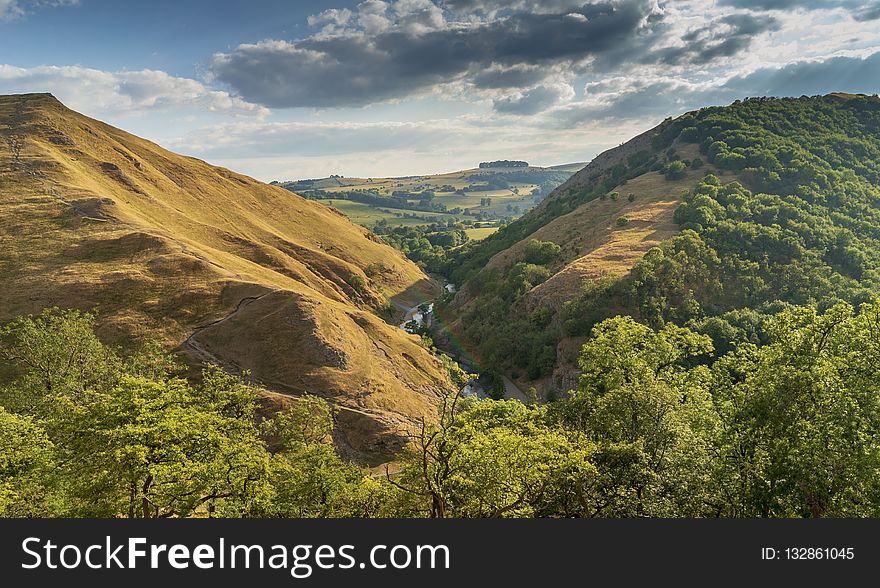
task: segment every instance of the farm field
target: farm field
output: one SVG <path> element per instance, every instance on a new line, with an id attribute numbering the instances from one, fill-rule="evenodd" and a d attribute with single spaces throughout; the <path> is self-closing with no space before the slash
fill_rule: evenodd
<path id="1" fill-rule="evenodd" d="M 496 227 L 488 227 L 484 228 L 480 228 L 468 229 L 465 232 L 470 240 L 476 241 L 484 239 L 496 232 L 499 229 Z"/>
<path id="2" fill-rule="evenodd" d="M 385 219 L 393 226 L 415 226 L 433 222 L 437 219 L 458 218 L 458 216 L 440 213 L 432 213 L 399 209 L 393 209 L 389 207 L 373 207 L 367 204 L 345 200 L 322 200 L 322 203 L 338 210 L 347 216 L 351 221 L 363 226 L 370 227 L 380 220 Z M 404 214 L 409 215 L 404 218 Z"/>
<path id="3" fill-rule="evenodd" d="M 483 167 L 436 175 L 425 175 L 390 178 L 353 178 L 334 176 L 326 178 L 275 183 L 310 199 L 320 200 L 345 214 L 354 222 L 372 229 L 380 220 L 392 227 L 403 227 L 452 220 L 470 226 L 477 222 L 508 222 L 521 216 L 536 205 L 554 189 L 585 165 L 575 163 L 552 167 Z"/>

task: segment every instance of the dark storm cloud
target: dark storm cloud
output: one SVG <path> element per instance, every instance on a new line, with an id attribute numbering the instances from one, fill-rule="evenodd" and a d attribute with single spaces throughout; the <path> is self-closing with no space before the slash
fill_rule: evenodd
<path id="1" fill-rule="evenodd" d="M 576 62 L 625 46 L 637 36 L 640 27 L 651 10 L 651 3 L 644 0 L 623 0 L 611 3 L 588 4 L 566 13 L 519 13 L 466 26 L 449 26 L 417 34 L 394 28 L 372 35 L 357 33 L 315 36 L 296 42 L 272 41 L 240 46 L 229 53 L 215 55 L 210 68 L 214 78 L 232 87 L 245 99 L 271 107 L 322 107 L 357 106 L 414 95 L 444 83 L 476 76 L 477 82 L 485 87 L 498 87 L 507 74 L 509 85 L 541 78 L 533 71 L 522 70 L 523 66 L 543 67 Z M 478 73 L 492 67 L 497 68 L 494 74 Z"/>
<path id="2" fill-rule="evenodd" d="M 566 76 L 615 71 L 624 64 L 701 65 L 746 51 L 755 37 L 780 28 L 772 15 L 743 12 L 718 17 L 676 40 L 661 4 L 650 0 L 611 0 L 589 3 L 578 0 L 551 0 L 541 3 L 513 0 L 410 0 L 407 5 L 432 18 L 415 30 L 410 25 L 411 12 L 401 12 L 395 4 L 369 0 L 360 4 L 356 13 L 345 14 L 345 22 L 358 23 L 347 28 L 330 30 L 298 41 L 269 41 L 241 45 L 232 51 L 215 55 L 210 68 L 213 79 L 229 86 L 246 101 L 271 107 L 356 107 L 428 93 L 444 84 L 459 82 L 481 91 L 491 92 L 497 112 L 531 114 L 552 105 L 563 95 L 555 84 L 561 72 Z M 437 7 L 445 9 L 438 18 Z M 509 90 L 508 97 L 497 94 Z"/>

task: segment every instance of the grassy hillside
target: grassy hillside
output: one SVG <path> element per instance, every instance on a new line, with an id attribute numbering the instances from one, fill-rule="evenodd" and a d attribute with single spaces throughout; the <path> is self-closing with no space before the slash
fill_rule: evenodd
<path id="1" fill-rule="evenodd" d="M 389 325 L 391 300 L 411 305 L 431 295 L 436 287 L 418 267 L 331 208 L 227 170 L 169 152 L 152 143 L 71 111 L 49 95 L 0 96 L 0 276 L 0 322 L 50 306 L 99 310 L 99 332 L 106 341 L 130 344 L 148 336 L 180 350 L 194 365 L 213 361 L 236 370 L 250 370 L 256 380 L 284 393 L 315 392 L 344 407 L 341 434 L 357 450 L 375 454 L 399 443 L 400 428 L 433 411 L 437 394 L 449 384 L 444 371 L 416 339 Z"/>
<path id="2" fill-rule="evenodd" d="M 721 108 L 707 108 L 670 121 L 601 156 L 548 197 L 540 206 L 461 256 L 454 276 L 463 285 L 452 307 L 453 327 L 487 364 L 517 375 L 524 386 L 534 379 L 545 393 L 559 393 L 576 386 L 576 354 L 594 324 L 615 314 L 628 314 L 658 329 L 670 321 L 712 336 L 716 349 L 723 351 L 742 341 L 763 341 L 763 319 L 787 304 L 811 305 L 824 309 L 841 300 L 856 304 L 870 299 L 878 292 L 880 213 L 880 100 L 861 96 L 833 95 L 798 99 L 752 99 Z M 532 241 L 557 245 L 560 251 L 543 259 L 528 259 Z"/>

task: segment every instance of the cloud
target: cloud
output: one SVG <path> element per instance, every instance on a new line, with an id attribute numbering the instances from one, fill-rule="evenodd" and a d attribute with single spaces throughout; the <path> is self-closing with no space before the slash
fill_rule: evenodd
<path id="1" fill-rule="evenodd" d="M 593 67 L 608 70 L 627 61 L 656 61 L 665 55 L 665 63 L 706 63 L 718 57 L 728 57 L 746 48 L 753 37 L 776 28 L 773 17 L 749 15 L 727 16 L 664 53 L 655 51 L 660 35 L 668 30 L 663 24 L 663 13 L 651 0 L 620 0 L 592 3 L 555 0 L 547 3 L 449 0 L 438 4 L 429 0 L 365 0 L 352 14 L 330 10 L 311 18 L 311 25 L 323 27 L 320 33 L 295 41 L 273 39 L 240 45 L 229 52 L 215 54 L 210 63 L 211 80 L 228 86 L 248 101 L 276 108 L 313 107 L 356 107 L 428 94 L 450 85 L 469 85 L 478 90 L 512 90 L 506 95 L 497 92 L 490 98 L 500 105 L 513 104 L 522 99 L 517 93 L 530 90 L 533 103 L 539 102 L 540 87 L 564 68 L 572 76 Z"/>
<path id="2" fill-rule="evenodd" d="M 0 21 L 9 20 L 13 20 L 24 16 L 35 9 L 63 6 L 77 5 L 80 0 L 0 0 Z"/>
<path id="3" fill-rule="evenodd" d="M 849 12 L 856 20 L 863 21 L 880 19 L 880 8 L 875 1 L 863 0 L 720 0 L 721 5 L 754 10 L 764 11 L 777 10 L 788 11 L 801 9 L 806 10 L 818 10 L 843 9 Z"/>
<path id="4" fill-rule="evenodd" d="M 248 100 L 274 107 L 320 107 L 359 106 L 426 93 L 438 86 L 471 77 L 480 77 L 483 69 L 551 65 L 558 61 L 585 59 L 633 36 L 640 26 L 647 4 L 641 1 L 627 0 L 616 4 L 586 5 L 581 9 L 582 21 L 563 14 L 518 13 L 507 18 L 469 24 L 447 25 L 437 6 L 428 1 L 406 0 L 390 5 L 379 0 L 368 0 L 358 6 L 358 20 L 362 30 L 292 42 L 274 40 L 241 45 L 231 52 L 215 55 L 210 67 L 215 79 L 229 85 Z"/>
<path id="5" fill-rule="evenodd" d="M 799 8 L 818 9 L 824 9 L 836 7 L 842 4 L 847 4 L 846 0 L 720 0 L 719 4 L 723 5 L 756 10 L 791 10 Z"/>
<path id="6" fill-rule="evenodd" d="M 695 64 L 705 64 L 722 57 L 731 57 L 748 48 L 755 37 L 764 33 L 778 31 L 782 25 L 776 18 L 765 15 L 755 15 L 744 13 L 723 16 L 701 27 L 691 30 L 682 36 L 683 45 L 664 48 L 651 55 L 651 59 L 661 63 L 674 64 L 685 62 Z"/>
<path id="7" fill-rule="evenodd" d="M 243 121 L 192 129 L 176 139 L 163 142 L 166 146 L 266 180 L 323 177 L 338 173 L 356 177 L 384 177 L 446 172 L 471 168 L 488 159 L 526 159 L 537 165 L 551 165 L 563 162 L 588 160 L 600 151 L 639 132 L 639 126 L 617 123 L 604 127 L 586 125 L 560 142 L 558 130 L 544 125 L 512 124 L 489 116 L 468 115 L 452 118 L 429 118 L 413 122 L 376 121 L 372 122 L 333 122 L 314 120 L 289 122 L 269 121 Z"/>
<path id="8" fill-rule="evenodd" d="M 573 88 L 565 82 L 560 81 L 554 84 L 543 84 L 516 94 L 516 95 L 495 100 L 493 106 L 496 112 L 507 114 L 528 115 L 536 114 L 564 101 L 572 99 L 575 95 Z"/>
<path id="9" fill-rule="evenodd" d="M 173 146 L 208 157 L 223 157 L 234 153 L 236 157 L 277 156 L 329 156 L 392 150 L 431 151 L 432 146 L 463 134 L 477 133 L 477 129 L 465 121 L 441 120 L 410 122 L 326 122 L 316 121 L 274 122 L 240 122 L 199 129 L 173 141 Z"/>
<path id="10" fill-rule="evenodd" d="M 880 19 L 880 4 L 866 4 L 865 6 L 858 9 L 854 12 L 854 18 L 859 21 L 863 21 L 876 20 Z"/>
<path id="11" fill-rule="evenodd" d="M 442 5 L 451 11 L 464 14 L 478 13 L 488 15 L 493 15 L 502 11 L 523 11 L 553 13 L 563 13 L 580 8 L 585 4 L 584 0 L 544 0 L 540 2 L 534 2 L 534 0 L 443 0 Z"/>
<path id="12" fill-rule="evenodd" d="M 874 94 L 880 91 L 880 51 L 864 57 L 837 56 L 828 59 L 796 62 L 780 67 L 761 68 L 753 72 L 701 83 L 693 82 L 680 78 L 655 77 L 644 79 L 625 77 L 610 78 L 586 85 L 586 100 L 556 110 L 552 116 L 558 126 L 569 127 L 597 120 L 628 120 L 635 116 L 654 119 L 677 115 L 703 106 L 728 104 L 738 99 L 761 96 L 784 97 L 798 97 L 804 95 L 823 95 L 835 92 Z"/>
<path id="13" fill-rule="evenodd" d="M 780 68 L 770 68 L 758 70 L 752 73 L 733 77 L 724 84 L 723 91 L 738 97 L 753 96 L 793 96 L 827 94 L 833 92 L 840 92 L 874 94 L 880 91 L 880 51 L 865 57 L 833 57 L 829 59 L 799 62 L 793 63 Z"/>
<path id="14" fill-rule="evenodd" d="M 196 80 L 172 76 L 162 71 L 150 70 L 109 72 L 76 66 L 42 66 L 30 68 L 22 68 L 9 65 L 0 65 L 0 93 L 51 92 L 71 107 L 90 112 L 112 112 L 116 113 L 179 107 L 195 107 L 202 110 L 250 113 L 265 113 L 265 108 L 247 102 L 224 91 L 212 90 Z"/>

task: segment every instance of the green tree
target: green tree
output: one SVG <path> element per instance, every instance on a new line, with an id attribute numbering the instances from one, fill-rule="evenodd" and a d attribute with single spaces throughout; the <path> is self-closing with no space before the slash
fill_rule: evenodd
<path id="1" fill-rule="evenodd" d="M 0 407 L 0 516 L 25 517 L 43 516 L 51 513 L 52 473 L 55 465 L 53 447 L 46 434 L 31 417 L 13 414 Z"/>
<path id="2" fill-rule="evenodd" d="M 118 379 L 123 367 L 123 361 L 115 351 L 102 344 L 94 333 L 94 315 L 77 311 L 62 311 L 55 308 L 44 310 L 39 316 L 19 318 L 0 329 L 0 358 L 6 361 L 16 375 L 15 386 L 3 389 L 2 403 L 10 409 L 30 412 L 42 416 L 67 410 L 87 400 L 91 391 L 112 386 Z"/>
<path id="3" fill-rule="evenodd" d="M 269 456 L 255 428 L 256 391 L 216 368 L 205 372 L 200 385 L 194 388 L 185 381 L 166 376 L 164 355 L 149 348 L 125 360 L 98 340 L 93 331 L 94 316 L 73 311 L 63 312 L 52 309 L 37 316 L 16 320 L 2 330 L 3 357 L 10 361 L 18 375 L 3 395 L 5 406 L 39 421 L 51 443 L 58 465 L 54 472 L 60 493 L 55 514 L 79 516 L 180 517 L 214 513 L 231 514 L 241 513 L 270 492 L 264 480 Z"/>
<path id="4" fill-rule="evenodd" d="M 213 372 L 197 390 L 182 380 L 154 381 L 127 375 L 109 391 L 96 393 L 89 403 L 78 410 L 63 424 L 67 434 L 63 448 L 71 465 L 71 475 L 78 475 L 74 488 L 81 501 L 75 513 L 93 516 L 114 516 L 118 514 L 146 518 L 189 517 L 200 513 L 232 515 L 246 512 L 252 503 L 268 496 L 266 477 L 269 456 L 253 424 L 255 392 L 228 375 Z"/>
<path id="5" fill-rule="evenodd" d="M 667 180 L 678 180 L 684 178 L 686 174 L 687 166 L 683 161 L 674 161 L 666 166 L 664 174 Z"/>
<path id="6" fill-rule="evenodd" d="M 717 422 L 708 389 L 709 371 L 704 367 L 688 368 L 688 361 L 712 351 L 710 339 L 674 325 L 655 331 L 627 317 L 615 317 L 595 326 L 591 339 L 584 345 L 580 359 L 583 370 L 578 391 L 558 409 L 567 424 L 583 432 L 599 447 L 593 460 L 599 472 L 597 515 L 616 517 L 647 516 L 698 516 L 706 514 L 713 497 L 708 494 L 712 441 Z"/>
<path id="7" fill-rule="evenodd" d="M 591 462 L 593 447 L 559 426 L 548 423 L 543 409 L 527 407 L 517 401 L 479 401 L 454 395 L 444 401 L 439 425 L 424 424 L 413 445 L 403 457 L 403 470 L 396 477 L 388 473 L 387 480 L 409 498 L 410 516 L 422 515 L 434 518 L 461 517 L 507 517 L 571 515 L 563 510 L 573 504 L 588 503 L 596 470 Z"/>
<path id="8" fill-rule="evenodd" d="M 784 311 L 769 321 L 767 328 L 772 342 L 763 347 L 746 344 L 714 365 L 715 395 L 723 421 L 718 477 L 724 497 L 720 514 L 727 516 L 768 517 L 844 517 L 880 515 L 880 484 L 876 475 L 880 468 L 880 395 L 880 373 L 875 369 L 880 357 L 880 307 L 867 305 L 859 315 L 848 304 L 838 304 L 823 314 L 808 308 L 794 308 Z"/>
<path id="9" fill-rule="evenodd" d="M 524 259 L 526 263 L 538 265 L 543 265 L 551 262 L 557 259 L 561 253 L 561 247 L 553 242 L 547 241 L 541 241 L 536 239 L 532 239 L 527 243 L 524 254 Z"/>

